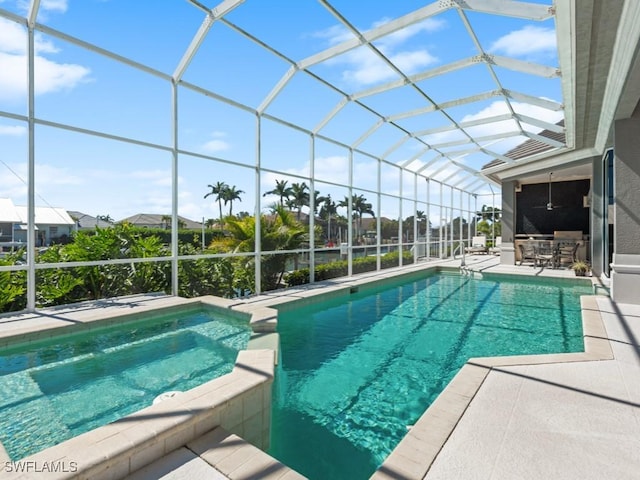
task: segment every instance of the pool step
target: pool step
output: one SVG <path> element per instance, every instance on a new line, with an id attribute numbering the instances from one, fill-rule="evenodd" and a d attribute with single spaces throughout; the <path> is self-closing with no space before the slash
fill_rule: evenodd
<path id="1" fill-rule="evenodd" d="M 230 433 L 221 427 L 218 427 L 154 462 L 128 476 L 125 480 L 147 480 L 185 478 L 204 478 L 216 480 L 235 479 L 272 479 L 289 480 L 304 479 L 304 477 L 238 436 Z"/>

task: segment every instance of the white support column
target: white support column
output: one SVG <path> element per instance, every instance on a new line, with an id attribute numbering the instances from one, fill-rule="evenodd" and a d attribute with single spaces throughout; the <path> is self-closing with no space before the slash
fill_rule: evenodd
<path id="1" fill-rule="evenodd" d="M 261 193 L 260 184 L 261 150 L 261 115 L 256 112 L 256 128 L 255 133 L 256 137 L 255 166 L 255 189 L 256 195 L 254 208 L 255 228 L 254 232 L 255 242 L 254 262 L 255 266 L 254 278 L 255 288 L 255 293 L 259 295 L 262 291 L 261 278 L 261 213 L 260 203 Z"/>
<path id="2" fill-rule="evenodd" d="M 353 217 L 352 212 L 353 214 L 353 150 L 351 147 L 349 151 L 348 192 L 348 200 L 347 211 L 348 225 L 349 225 L 347 237 L 348 247 L 348 276 L 352 276 L 353 272 Z"/>
<path id="3" fill-rule="evenodd" d="M 464 216 L 463 211 L 463 192 L 464 191 L 460 190 L 460 215 L 459 236 L 459 244 L 461 244 L 461 249 L 464 249 L 464 237 L 463 220 Z M 463 253 L 462 251 L 459 253 Z"/>
<path id="4" fill-rule="evenodd" d="M 454 191 L 452 187 L 450 189 L 450 203 L 449 203 L 451 211 L 451 215 L 450 236 L 450 255 L 453 255 L 454 251 L 454 227 L 453 223 L 454 215 Z"/>
<path id="5" fill-rule="evenodd" d="M 178 170 L 179 166 L 178 155 L 179 138 L 178 131 L 178 89 L 176 81 L 172 80 L 171 84 L 172 100 L 171 109 L 172 107 L 172 169 L 171 167 L 172 177 L 171 181 L 172 187 L 171 239 L 171 287 L 172 295 L 177 296 L 179 291 L 178 240 L 178 190 L 179 186 L 178 179 Z"/>
<path id="6" fill-rule="evenodd" d="M 426 218 L 427 216 L 426 225 L 426 258 L 428 262 L 430 259 L 430 250 L 431 246 L 430 244 L 431 240 L 430 213 L 430 205 L 431 207 L 430 198 L 430 180 L 426 177 L 427 187 L 427 207 Z"/>
<path id="7" fill-rule="evenodd" d="M 442 259 L 443 257 L 443 186 L 440 182 L 439 187 L 439 195 L 440 211 L 439 234 L 439 240 L 438 245 L 439 243 L 438 252 L 439 258 Z"/>
<path id="8" fill-rule="evenodd" d="M 37 13 L 37 6 L 40 2 L 35 2 L 30 13 L 30 19 L 28 25 L 28 43 L 27 47 L 28 67 L 28 192 L 27 213 L 28 217 L 27 228 L 27 260 L 28 264 L 27 277 L 27 311 L 35 311 L 36 289 L 35 266 L 36 245 L 35 232 L 35 110 L 35 33 L 34 26 Z"/>
<path id="9" fill-rule="evenodd" d="M 377 217 L 376 226 L 376 270 L 379 271 L 381 270 L 381 224 L 380 219 L 382 207 L 381 187 L 381 183 L 382 163 L 381 159 L 377 159 L 377 208 L 376 213 Z"/>
<path id="10" fill-rule="evenodd" d="M 399 181 L 399 200 L 398 198 L 399 206 L 398 231 L 398 244 L 399 254 L 398 265 L 402 267 L 403 241 L 403 218 L 402 220 L 403 212 L 403 172 L 400 168 Z"/>
<path id="11" fill-rule="evenodd" d="M 413 237 L 414 237 L 413 242 L 413 251 L 414 263 L 417 263 L 418 259 L 418 230 L 417 207 L 417 195 L 418 191 L 417 180 L 417 174 L 414 173 L 414 205 L 413 212 L 414 210 L 414 215 L 413 230 L 414 228 Z"/>
<path id="12" fill-rule="evenodd" d="M 315 212 L 314 214 L 316 208 L 315 201 L 315 135 L 311 134 L 310 137 L 310 183 L 309 206 L 310 210 L 309 215 L 309 279 L 310 283 L 315 283 Z"/>

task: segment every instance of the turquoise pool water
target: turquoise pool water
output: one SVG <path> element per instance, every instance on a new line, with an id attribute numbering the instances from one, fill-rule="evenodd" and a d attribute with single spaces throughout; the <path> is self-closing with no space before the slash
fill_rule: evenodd
<path id="1" fill-rule="evenodd" d="M 278 327 L 281 337 L 281 360 L 274 388 L 271 454 L 311 479 L 367 479 L 403 437 L 407 426 L 414 423 L 470 357 L 569 352 L 584 351 L 579 296 L 593 293 L 590 285 L 550 280 L 515 282 L 494 276 L 477 279 L 455 274 L 437 274 L 419 281 L 351 295 L 347 300 L 338 299 L 280 312 Z"/>
<path id="2" fill-rule="evenodd" d="M 184 391 L 232 371 L 239 350 L 246 348 L 250 334 L 249 322 L 219 316 L 207 311 L 193 310 L 188 312 L 125 323 L 116 328 L 97 329 L 81 334 L 75 334 L 29 345 L 19 345 L 0 351 L 0 441 L 14 461 L 80 434 L 118 419 L 152 404 L 155 397 L 164 392 L 173 390 Z"/>

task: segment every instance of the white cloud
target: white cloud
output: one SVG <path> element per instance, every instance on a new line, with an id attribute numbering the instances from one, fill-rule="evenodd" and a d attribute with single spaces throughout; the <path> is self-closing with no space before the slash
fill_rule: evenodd
<path id="1" fill-rule="evenodd" d="M 222 139 L 227 136 L 225 132 L 215 131 L 210 135 L 214 138 L 204 143 L 201 148 L 205 151 L 211 153 L 216 153 L 228 150 L 232 147 L 228 142 Z"/>
<path id="2" fill-rule="evenodd" d="M 155 169 L 157 170 L 141 170 L 135 171 L 130 174 L 131 177 L 145 182 L 145 185 L 151 185 L 171 188 L 172 183 L 171 176 L 171 171 L 169 170 Z M 178 184 L 180 184 L 185 180 L 179 176 L 178 179 Z"/>
<path id="3" fill-rule="evenodd" d="M 62 13 L 66 12 L 68 5 L 68 0 L 41 0 L 39 13 L 47 11 L 51 11 L 55 12 Z M 30 7 L 30 0 L 17 0 L 16 5 L 25 12 L 28 12 Z"/>
<path id="4" fill-rule="evenodd" d="M 230 147 L 229 143 L 223 140 L 218 139 L 214 139 L 207 142 L 202 146 L 203 150 L 211 153 L 215 153 L 228 150 Z"/>
<path id="5" fill-rule="evenodd" d="M 45 10 L 58 12 L 62 13 L 66 12 L 67 8 L 68 8 L 68 4 L 67 0 L 41 0 L 40 7 Z"/>
<path id="6" fill-rule="evenodd" d="M 423 69 L 437 62 L 437 58 L 424 48 L 407 48 L 404 44 L 421 33 L 434 31 L 443 28 L 445 23 L 439 20 L 428 19 L 424 21 L 395 32 L 374 42 L 375 46 L 390 60 L 398 65 L 404 73 L 411 74 Z M 395 78 L 397 74 L 368 47 L 364 46 L 349 51 L 337 57 L 327 60 L 325 64 L 331 66 L 345 66 L 341 77 L 349 84 L 363 86 Z M 353 37 L 345 28 L 332 27 L 314 35 L 326 39 L 330 45 L 334 45 Z M 374 24 L 374 28 L 384 24 L 389 20 L 383 20 Z"/>
<path id="7" fill-rule="evenodd" d="M 430 18 L 421 22 L 411 25 L 386 36 L 375 42 L 378 45 L 383 48 L 390 48 L 393 46 L 401 44 L 414 36 L 424 32 L 427 33 L 431 33 L 445 28 L 446 22 L 441 19 Z M 384 20 L 375 23 L 373 27 L 376 28 L 389 22 L 389 18 Z"/>
<path id="8" fill-rule="evenodd" d="M 0 135 L 11 136 L 21 136 L 27 134 L 27 129 L 25 126 L 19 125 L 6 126 L 0 125 Z"/>
<path id="9" fill-rule="evenodd" d="M 492 52 L 499 52 L 511 56 L 524 56 L 536 54 L 553 54 L 556 50 L 556 36 L 555 31 L 551 28 L 547 28 L 536 26 L 528 25 L 519 30 L 513 31 L 495 41 L 491 46 L 489 50 Z"/>
<path id="10" fill-rule="evenodd" d="M 62 168 L 47 164 L 39 164 L 36 177 L 36 196 L 47 201 L 51 200 L 57 202 L 55 198 L 52 200 L 50 196 L 69 189 L 68 186 L 75 186 L 85 184 L 85 179 L 66 168 Z M 26 197 L 28 189 L 26 179 L 28 178 L 27 163 L 19 163 L 11 164 L 7 163 L 6 165 L 0 163 L 0 197 L 13 199 L 16 204 L 24 204 L 26 201 Z"/>
<path id="11" fill-rule="evenodd" d="M 335 25 L 326 29 L 312 33 L 311 36 L 314 37 L 324 39 L 331 45 L 335 45 L 354 38 L 354 35 L 350 33 L 347 29 L 340 25 Z"/>
<path id="12" fill-rule="evenodd" d="M 27 61 L 26 52 L 27 38 L 25 29 L 19 25 L 7 20 L 0 18 L 0 81 L 0 100 L 14 100 L 25 97 L 27 91 Z M 80 65 L 55 62 L 40 55 L 47 53 L 51 54 L 59 51 L 52 42 L 43 39 L 41 35 L 36 35 L 35 49 L 36 55 L 34 59 L 35 67 L 35 88 L 38 95 L 73 89 L 81 83 L 88 81 L 90 70 Z"/>
<path id="13" fill-rule="evenodd" d="M 6 167 L 4 164 L 0 164 L 0 171 L 2 172 L 0 175 L 0 198 L 10 198 L 16 201 L 22 201 L 22 199 L 26 197 L 28 190 L 26 182 L 27 174 L 27 166 L 25 162 L 21 164 L 8 164 Z"/>

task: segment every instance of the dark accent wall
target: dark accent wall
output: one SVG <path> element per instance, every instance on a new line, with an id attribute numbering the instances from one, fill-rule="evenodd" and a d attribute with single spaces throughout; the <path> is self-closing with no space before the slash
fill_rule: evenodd
<path id="1" fill-rule="evenodd" d="M 552 235 L 555 230 L 572 231 L 581 231 L 585 234 L 590 234 L 589 219 L 589 208 L 583 207 L 583 197 L 589 194 L 590 180 L 583 180 L 560 182 L 553 182 L 551 188 L 551 197 L 554 208 L 551 212 L 545 208 L 548 202 L 549 183 L 522 185 L 521 191 L 516 193 L 516 234 L 545 234 Z"/>

